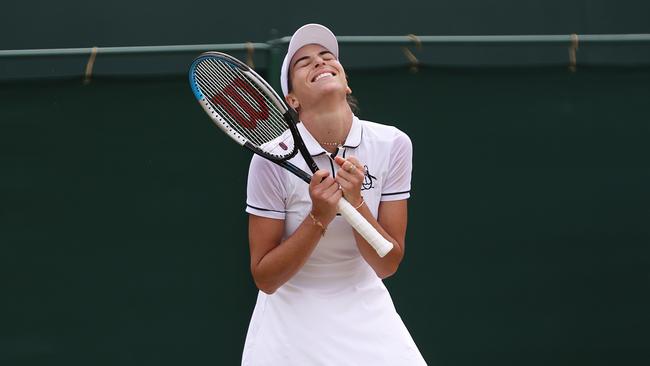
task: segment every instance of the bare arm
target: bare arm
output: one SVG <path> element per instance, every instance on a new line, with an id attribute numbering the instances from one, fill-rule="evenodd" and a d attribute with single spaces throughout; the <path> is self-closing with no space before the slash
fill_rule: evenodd
<path id="1" fill-rule="evenodd" d="M 376 221 L 366 204 L 359 209 L 360 213 L 378 230 L 380 234 L 393 243 L 394 247 L 387 255 L 382 258 L 379 257 L 374 249 L 355 231 L 355 238 L 361 254 L 374 270 L 380 278 L 387 278 L 394 274 L 397 270 L 404 256 L 406 227 L 407 227 L 407 200 L 381 202 L 379 206 L 378 217 Z"/>
<path id="2" fill-rule="evenodd" d="M 292 277 L 304 264 L 316 246 L 321 236 L 321 229 L 312 222 L 305 220 L 293 234 L 283 242 L 281 241 L 284 230 L 284 220 L 272 219 L 253 215 L 249 215 L 249 240 L 251 259 L 251 271 L 257 287 L 265 293 L 271 294 Z"/>
<path id="3" fill-rule="evenodd" d="M 357 209 L 367 221 L 385 238 L 393 243 L 394 248 L 384 257 L 380 258 L 377 253 L 363 237 L 354 231 L 355 239 L 360 252 L 366 261 L 380 278 L 387 278 L 396 272 L 403 258 L 407 223 L 407 200 L 380 202 L 377 219 L 375 219 L 367 205 L 362 205 Z M 341 166 L 336 179 L 343 188 L 344 195 L 353 206 L 357 207 L 362 201 L 360 190 L 363 179 L 363 166 L 356 158 L 352 157 L 345 159 L 338 157 L 334 160 Z M 355 168 L 351 169 L 349 164 L 353 164 Z"/>
<path id="4" fill-rule="evenodd" d="M 260 290 L 270 295 L 297 273 L 306 262 L 321 238 L 323 229 L 308 216 L 293 233 L 286 240 L 282 241 L 285 222 L 281 220 L 249 215 L 249 240 L 251 263 L 251 270 L 255 283 Z M 336 204 L 342 195 L 335 180 L 329 176 L 329 172 L 321 170 L 314 174 L 309 190 L 312 201 L 312 215 L 325 227 L 332 221 L 336 214 Z"/>

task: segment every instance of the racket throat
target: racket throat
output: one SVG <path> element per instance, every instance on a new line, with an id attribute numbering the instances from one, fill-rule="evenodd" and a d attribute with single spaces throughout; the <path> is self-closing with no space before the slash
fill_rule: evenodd
<path id="1" fill-rule="evenodd" d="M 304 143 L 299 131 L 298 132 L 297 124 L 299 120 L 297 113 L 294 109 L 289 107 L 285 113 L 284 116 L 287 121 L 292 121 L 295 123 L 289 123 L 289 127 L 291 131 L 294 136 L 294 141 L 298 150 L 303 157 L 309 168 L 312 173 L 314 173 L 319 169 L 317 165 L 313 159 L 308 149 Z"/>

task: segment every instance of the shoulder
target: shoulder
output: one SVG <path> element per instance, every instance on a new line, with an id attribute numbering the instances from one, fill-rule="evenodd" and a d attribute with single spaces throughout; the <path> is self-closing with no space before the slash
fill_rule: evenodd
<path id="1" fill-rule="evenodd" d="M 284 169 L 272 162 L 256 154 L 254 154 L 251 159 L 249 169 L 249 184 L 252 178 L 253 180 L 257 177 L 265 177 L 267 182 L 277 181 L 282 182 L 284 177 L 282 177 Z"/>
<path id="2" fill-rule="evenodd" d="M 407 134 L 396 127 L 388 124 L 379 123 L 360 119 L 363 130 L 364 138 L 381 141 L 381 142 L 402 145 L 411 146 L 411 142 L 410 138 Z"/>
<path id="3" fill-rule="evenodd" d="M 278 166 L 272 162 L 256 154 L 253 154 L 250 161 L 250 165 L 251 169 L 255 168 L 256 169 L 265 169 L 274 170 Z"/>

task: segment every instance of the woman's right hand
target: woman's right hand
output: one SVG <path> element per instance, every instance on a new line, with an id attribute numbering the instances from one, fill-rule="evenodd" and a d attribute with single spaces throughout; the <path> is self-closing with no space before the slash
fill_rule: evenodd
<path id="1" fill-rule="evenodd" d="M 309 192 L 312 202 L 312 213 L 323 225 L 327 226 L 334 218 L 337 212 L 337 204 L 342 196 L 342 192 L 338 183 L 330 176 L 330 172 L 326 170 L 318 170 L 312 177 L 309 187 Z"/>

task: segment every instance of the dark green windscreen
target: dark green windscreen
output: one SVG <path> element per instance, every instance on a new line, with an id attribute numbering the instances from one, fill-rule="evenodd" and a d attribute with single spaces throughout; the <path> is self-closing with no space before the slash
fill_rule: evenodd
<path id="1" fill-rule="evenodd" d="M 362 118 L 395 125 L 410 134 L 414 147 L 414 171 L 406 257 L 396 276 L 387 281 L 397 308 L 429 365 L 642 365 L 650 363 L 650 162 L 650 112 L 650 69 L 579 68 L 576 74 L 561 68 L 535 69 L 423 69 L 414 74 L 405 69 L 351 70 L 349 83 L 360 102 Z M 250 156 L 215 128 L 197 104 L 184 78 L 174 79 L 99 79 L 84 87 L 78 80 L 0 84 L 0 278 L 3 294 L 0 334 L 0 363 L 4 365 L 121 365 L 238 364 L 256 291 L 249 272 L 244 206 L 247 163 Z"/>

